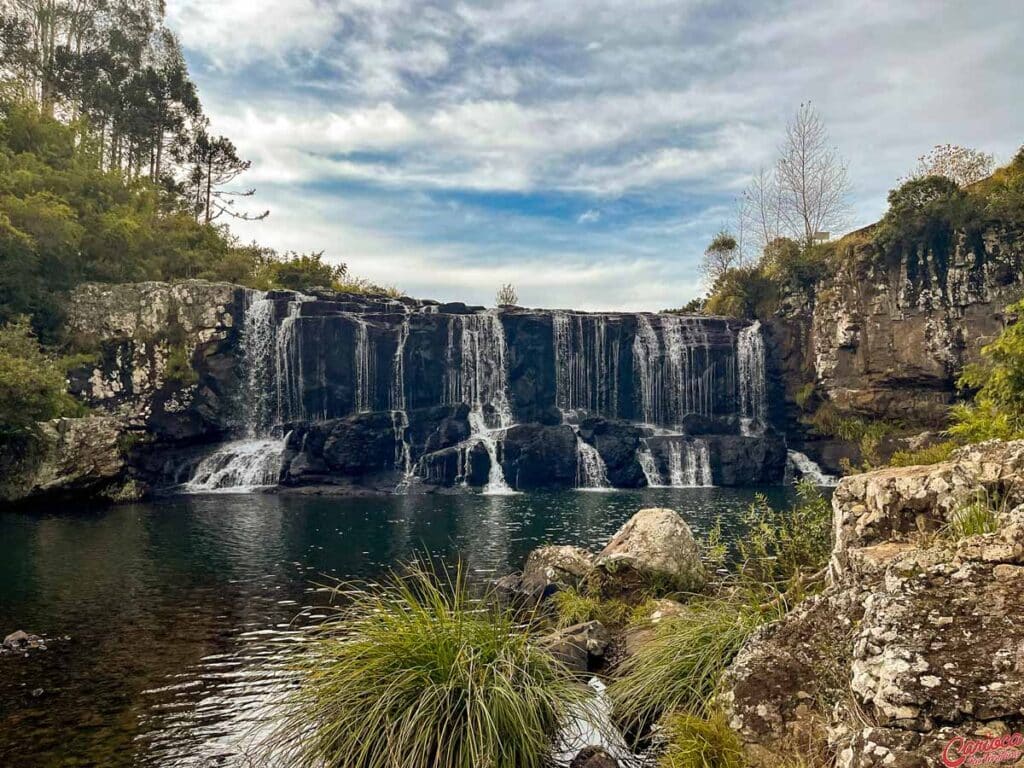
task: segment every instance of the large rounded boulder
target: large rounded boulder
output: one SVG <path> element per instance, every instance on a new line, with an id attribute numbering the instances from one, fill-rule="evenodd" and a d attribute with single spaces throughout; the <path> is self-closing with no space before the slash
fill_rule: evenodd
<path id="1" fill-rule="evenodd" d="M 656 596 L 678 592 L 698 592 L 705 586 L 707 574 L 700 557 L 700 551 L 690 528 L 678 513 L 668 508 L 648 508 L 640 511 L 627 521 L 596 558 L 594 570 L 588 580 L 589 588 L 606 598 L 615 597 L 630 599 Z"/>

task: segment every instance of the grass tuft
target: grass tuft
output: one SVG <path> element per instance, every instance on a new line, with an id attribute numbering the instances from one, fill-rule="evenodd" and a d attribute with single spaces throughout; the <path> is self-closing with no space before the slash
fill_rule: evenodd
<path id="1" fill-rule="evenodd" d="M 741 742 L 737 733 L 730 728 L 727 718 L 721 710 L 716 709 L 703 716 L 684 713 L 677 713 L 664 718 L 663 723 L 667 744 L 658 764 L 658 768 L 742 768 L 746 765 Z"/>
<path id="2" fill-rule="evenodd" d="M 956 541 L 973 536 L 998 532 L 999 526 L 999 515 L 996 506 L 986 493 L 979 493 L 973 502 L 958 507 L 953 513 L 947 527 L 948 537 Z"/>
<path id="3" fill-rule="evenodd" d="M 275 760 L 290 766 L 365 768 L 541 768 L 549 758 L 552 738 L 560 718 L 586 695 L 564 667 L 530 641 L 529 634 L 505 611 L 469 597 L 461 568 L 452 576 L 442 576 L 418 566 L 407 576 L 394 575 L 381 586 L 356 589 L 339 615 L 312 631 L 310 646 L 300 662 L 301 685 L 286 705 L 268 747 Z"/>
<path id="4" fill-rule="evenodd" d="M 655 626 L 653 637 L 622 663 L 618 678 L 607 688 L 617 716 L 628 731 L 641 734 L 665 713 L 680 711 L 696 715 L 704 715 L 721 679 L 722 672 L 756 628 L 766 621 L 765 614 L 757 608 L 742 602 L 723 599 L 708 599 L 691 603 L 680 617 L 667 618 Z"/>
<path id="5" fill-rule="evenodd" d="M 562 628 L 585 622 L 596 620 L 609 627 L 616 627 L 624 625 L 631 619 L 634 609 L 624 601 L 613 599 L 606 600 L 584 594 L 574 589 L 567 589 L 556 592 L 551 599 L 556 612 L 557 625 Z"/>

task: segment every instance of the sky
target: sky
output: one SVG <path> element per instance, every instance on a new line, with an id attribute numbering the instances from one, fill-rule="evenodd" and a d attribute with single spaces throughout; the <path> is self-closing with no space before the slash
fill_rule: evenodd
<path id="1" fill-rule="evenodd" d="M 870 223 L 884 213 L 886 193 L 933 145 L 950 142 L 983 149 L 1006 162 L 1024 142 L 1024 12 L 1021 0 L 814 0 L 745 2 L 540 0 L 413 2 L 390 0 L 167 0 L 168 23 L 179 35 L 214 132 L 229 136 L 252 165 L 243 182 L 257 190 L 251 209 L 272 211 L 265 221 L 232 224 L 238 236 L 283 250 L 321 251 L 359 276 L 397 286 L 412 296 L 492 305 L 499 285 L 512 282 L 523 306 L 652 311 L 679 306 L 702 292 L 696 266 L 712 235 L 733 222 L 737 197 L 759 167 L 772 164 L 786 125 L 802 101 L 812 101 L 849 166 L 851 189 L 849 230 Z"/>

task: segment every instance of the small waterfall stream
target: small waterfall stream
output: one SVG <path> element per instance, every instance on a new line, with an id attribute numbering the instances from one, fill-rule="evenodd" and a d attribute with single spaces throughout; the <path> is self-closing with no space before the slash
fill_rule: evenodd
<path id="1" fill-rule="evenodd" d="M 672 441 L 669 445 L 669 474 L 671 487 L 709 487 L 713 485 L 710 455 L 707 443 L 703 440 L 696 439 L 683 442 Z"/>
<path id="2" fill-rule="evenodd" d="M 489 477 L 482 493 L 490 495 L 504 495 L 516 493 L 506 482 L 500 459 L 500 436 L 514 423 L 508 395 L 507 372 L 507 354 L 504 330 L 499 315 L 494 312 L 479 314 L 454 316 L 449 327 L 449 347 L 446 358 L 453 360 L 455 356 L 455 326 L 459 327 L 458 366 L 449 365 L 447 389 L 450 404 L 466 403 L 470 405 L 469 422 L 470 436 L 463 446 L 463 483 L 468 476 L 470 451 L 477 444 L 483 445 L 489 457 Z"/>
<path id="3" fill-rule="evenodd" d="M 648 487 L 660 487 L 664 485 L 664 482 L 654 456 L 650 448 L 646 438 L 641 438 L 641 444 L 637 451 L 637 460 L 643 472 Z"/>
<path id="4" fill-rule="evenodd" d="M 269 432 L 274 419 L 273 404 L 267 397 L 274 374 L 271 364 L 279 337 L 274 328 L 274 305 L 263 292 L 248 293 L 241 341 L 245 379 L 243 408 L 245 437 L 221 445 L 197 464 L 190 478 L 180 489 L 187 493 L 228 492 L 247 492 L 257 488 L 276 485 L 280 477 L 282 456 L 289 436 L 274 439 Z"/>
<path id="5" fill-rule="evenodd" d="M 767 400 L 766 395 L 765 349 L 759 320 L 737 333 L 737 351 L 739 378 L 740 410 L 741 427 L 744 435 L 757 435 L 763 433 L 766 423 Z"/>
<path id="6" fill-rule="evenodd" d="M 787 450 L 787 457 L 790 469 L 795 470 L 802 479 L 806 479 L 818 486 L 834 486 L 839 482 L 835 476 L 825 473 L 820 466 L 805 454 L 794 450 Z"/>

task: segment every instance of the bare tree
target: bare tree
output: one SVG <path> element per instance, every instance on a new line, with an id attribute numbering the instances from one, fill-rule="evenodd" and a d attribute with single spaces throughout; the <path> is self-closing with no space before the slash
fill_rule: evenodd
<path id="1" fill-rule="evenodd" d="M 495 301 L 497 306 L 514 305 L 518 304 L 518 295 L 514 286 L 510 283 L 501 286 L 497 292 Z"/>
<path id="2" fill-rule="evenodd" d="M 706 288 L 710 290 L 724 274 L 733 269 L 742 265 L 742 255 L 736 238 L 724 229 L 717 233 L 705 251 L 700 267 L 701 276 Z"/>
<path id="3" fill-rule="evenodd" d="M 762 167 L 744 191 L 739 201 L 738 222 L 739 231 L 743 233 L 740 242 L 741 251 L 749 244 L 753 245 L 759 254 L 782 234 L 781 203 L 781 189 L 776 175 L 772 170 Z"/>
<path id="4" fill-rule="evenodd" d="M 847 219 L 849 186 L 846 163 L 832 145 L 825 124 L 808 101 L 801 105 L 794 119 L 787 127 L 785 140 L 780 149 L 781 156 L 777 165 L 776 174 L 779 187 L 779 216 L 786 231 L 806 245 L 812 245 L 818 232 L 843 227 Z"/>
<path id="5" fill-rule="evenodd" d="M 963 187 L 984 179 L 993 173 L 995 166 L 995 159 L 994 155 L 970 148 L 952 144 L 937 145 L 928 153 L 919 157 L 917 166 L 908 179 L 901 179 L 900 182 L 930 176 L 943 176 Z"/>

